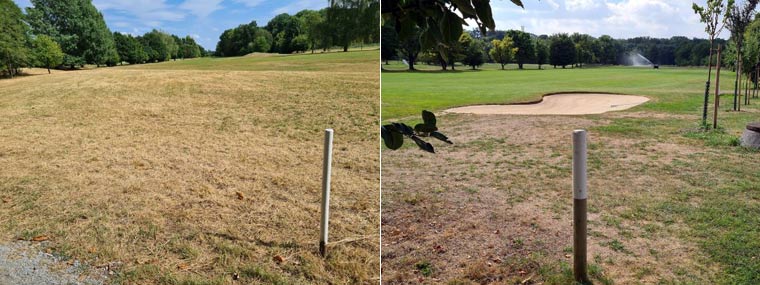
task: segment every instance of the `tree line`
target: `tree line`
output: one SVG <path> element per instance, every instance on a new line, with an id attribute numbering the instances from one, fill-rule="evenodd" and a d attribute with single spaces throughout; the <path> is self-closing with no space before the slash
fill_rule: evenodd
<path id="1" fill-rule="evenodd" d="M 380 4 L 378 0 L 345 0 L 341 1 L 331 0 L 329 6 L 318 11 L 312 10 L 303 10 L 293 15 L 285 13 L 275 16 L 265 26 L 259 27 L 256 21 L 241 25 L 223 32 L 216 47 L 215 56 L 240 56 L 255 52 L 265 52 L 286 54 L 319 50 L 328 50 L 334 46 L 339 46 L 346 52 L 352 43 L 379 43 L 379 14 Z"/>
<path id="2" fill-rule="evenodd" d="M 411 33 L 405 38 L 399 38 L 393 23 L 386 22 L 382 28 L 381 56 L 384 61 L 402 59 L 406 61 L 410 69 L 414 70 L 414 64 L 420 62 L 437 65 L 444 69 L 454 68 L 459 62 L 474 69 L 485 63 L 500 63 L 503 69 L 507 63 L 516 63 L 519 69 L 523 69 L 524 64 L 536 64 L 540 67 L 546 64 L 564 68 L 571 66 L 581 67 L 587 64 L 607 65 L 628 64 L 628 58 L 633 53 L 638 53 L 650 60 L 654 65 L 701 66 L 708 64 L 710 42 L 704 39 L 680 37 L 662 38 L 640 37 L 625 39 L 615 39 L 605 34 L 597 38 L 587 34 L 575 33 L 571 34 L 537 35 L 518 30 L 503 30 L 490 31 L 484 34 L 479 29 L 462 33 L 458 40 L 443 47 L 439 45 L 434 48 L 422 49 L 418 31 Z M 716 39 L 716 43 L 726 43 L 721 39 Z"/>
<path id="3" fill-rule="evenodd" d="M 141 36 L 135 37 L 125 34 L 111 32 L 107 26 L 102 15 L 90 0 L 31 0 L 32 6 L 27 8 L 25 13 L 11 0 L 0 0 L 0 27 L 4 28 L 0 36 L 0 75 L 13 76 L 19 73 L 21 67 L 31 67 L 58 68 L 75 68 L 90 64 L 101 66 L 112 66 L 126 62 L 133 64 L 164 61 L 172 59 L 200 57 L 204 55 L 204 50 L 189 36 L 183 38 L 156 30 L 151 31 Z"/>

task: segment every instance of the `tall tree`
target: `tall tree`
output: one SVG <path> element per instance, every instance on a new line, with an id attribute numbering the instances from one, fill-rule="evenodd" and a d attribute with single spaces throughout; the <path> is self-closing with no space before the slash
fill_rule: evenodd
<path id="1" fill-rule="evenodd" d="M 48 36 L 44 35 L 38 35 L 33 42 L 33 48 L 36 65 L 38 66 L 47 68 L 49 74 L 51 73 L 50 69 L 57 66 L 61 65 L 63 62 L 64 55 L 60 47 L 53 39 Z"/>
<path id="2" fill-rule="evenodd" d="M 414 64 L 416 63 L 418 56 L 422 50 L 419 37 L 419 33 L 413 33 L 409 34 L 401 41 L 399 50 L 404 58 L 407 60 L 408 70 L 413 71 L 415 70 Z M 417 30 L 419 28 L 413 27 L 413 30 Z"/>
<path id="3" fill-rule="evenodd" d="M 603 35 L 598 38 L 599 53 L 596 56 L 599 62 L 599 63 L 608 65 L 617 63 L 617 55 L 619 51 L 616 47 L 616 43 L 614 39 L 608 35 Z"/>
<path id="4" fill-rule="evenodd" d="M 26 45 L 28 28 L 23 21 L 23 15 L 19 7 L 11 0 L 0 0 L 0 67 L 8 76 L 13 77 L 26 60 L 26 55 L 28 52 Z"/>
<path id="5" fill-rule="evenodd" d="M 375 15 L 379 9 L 379 2 L 376 0 L 329 0 L 330 5 L 326 10 L 326 20 L 330 24 L 333 35 L 334 42 L 342 47 L 344 52 L 348 51 L 349 46 L 352 42 L 366 38 L 376 38 L 375 34 L 379 32 L 379 18 Z"/>
<path id="6" fill-rule="evenodd" d="M 292 45 L 294 40 L 300 33 L 299 29 L 300 27 L 298 19 L 286 13 L 283 13 L 276 16 L 269 21 L 266 26 L 265 29 L 270 32 L 273 38 L 273 43 L 270 51 L 285 54 L 291 54 L 294 50 Z"/>
<path id="7" fill-rule="evenodd" d="M 572 40 L 568 35 L 563 33 L 552 36 L 550 47 L 550 61 L 552 65 L 556 68 L 556 66 L 560 66 L 564 68 L 568 65 L 573 64 L 576 58 L 576 50 L 575 45 Z"/>
<path id="8" fill-rule="evenodd" d="M 519 69 L 523 69 L 523 64 L 535 60 L 536 52 L 534 40 L 531 38 L 530 34 L 517 30 L 508 30 L 507 34 L 512 40 L 513 44 L 517 49 L 514 59 L 517 64 Z"/>
<path id="9" fill-rule="evenodd" d="M 511 62 L 513 58 L 515 53 L 517 52 L 517 48 L 514 48 L 512 41 L 510 37 L 505 37 L 501 40 L 496 39 L 492 40 L 492 47 L 489 53 L 490 56 L 493 60 L 501 65 L 501 69 L 504 70 L 507 63 Z"/>
<path id="10" fill-rule="evenodd" d="M 308 43 L 309 48 L 313 54 L 316 48 L 317 50 L 321 44 L 319 42 L 322 38 L 321 31 L 318 29 L 322 28 L 322 24 L 324 20 L 320 12 L 312 10 L 303 10 L 295 15 L 299 20 L 301 33 L 304 35 Z"/>
<path id="11" fill-rule="evenodd" d="M 723 13 L 724 5 L 723 0 L 707 0 L 706 7 L 707 8 L 699 6 L 695 3 L 693 3 L 692 8 L 696 14 L 700 15 L 700 21 L 706 24 L 705 31 L 708 35 L 710 45 L 708 65 L 708 74 L 704 96 L 704 100 L 702 118 L 702 125 L 706 127 L 707 121 L 707 112 L 711 79 L 713 42 L 715 38 L 721 31 L 724 27 L 726 18 L 721 19 L 721 14 Z"/>
<path id="12" fill-rule="evenodd" d="M 385 61 L 387 65 L 389 60 L 395 59 L 398 56 L 399 42 L 398 36 L 392 23 L 386 21 L 382 27 L 381 50 L 381 60 Z"/>
<path id="13" fill-rule="evenodd" d="M 198 45 L 194 38 L 190 36 L 186 36 L 186 37 L 182 39 L 182 50 L 183 58 L 194 58 L 201 57 L 201 52 L 202 48 Z"/>
<path id="14" fill-rule="evenodd" d="M 537 41 L 536 44 L 537 55 L 536 56 L 536 62 L 538 65 L 538 69 L 542 69 L 541 68 L 542 65 L 548 63 L 549 57 L 549 46 L 543 41 Z"/>
<path id="15" fill-rule="evenodd" d="M 117 51 L 121 60 L 129 63 L 130 64 L 137 64 L 142 63 L 148 60 L 148 56 L 144 50 L 142 44 L 140 44 L 139 40 L 128 34 L 122 34 L 118 32 L 114 32 L 114 38 L 115 42 Z"/>
<path id="16" fill-rule="evenodd" d="M 469 33 L 463 33 L 460 39 L 460 43 L 463 49 L 463 54 L 462 63 L 469 66 L 474 70 L 485 63 L 485 44 L 482 39 L 477 39 L 473 38 Z"/>
<path id="17" fill-rule="evenodd" d="M 576 61 L 581 68 L 585 64 L 593 63 L 594 59 L 593 48 L 592 46 L 595 40 L 591 35 L 575 33 L 570 37 L 572 38 L 576 48 Z"/>
<path id="18" fill-rule="evenodd" d="M 737 69 L 735 81 L 734 94 L 734 110 L 740 110 L 740 106 L 738 103 L 738 99 L 740 83 L 740 75 L 742 70 L 741 61 L 742 48 L 744 40 L 744 34 L 753 16 L 754 10 L 758 3 L 758 0 L 749 0 L 742 6 L 734 5 L 734 0 L 729 0 L 728 9 L 727 7 L 725 16 L 726 26 L 731 32 L 731 38 L 734 42 L 736 50 Z"/>
<path id="19" fill-rule="evenodd" d="M 115 64 L 118 58 L 112 35 L 105 23 L 102 15 L 89 0 L 31 0 L 33 7 L 27 8 L 27 19 L 35 35 L 47 35 L 54 39 L 61 47 L 65 54 L 64 64 L 73 67 L 85 63 L 100 64 Z"/>
<path id="20" fill-rule="evenodd" d="M 155 29 L 147 33 L 141 38 L 141 42 L 148 56 L 150 62 L 160 62 L 170 60 L 177 46 L 172 36 L 164 32 Z"/>

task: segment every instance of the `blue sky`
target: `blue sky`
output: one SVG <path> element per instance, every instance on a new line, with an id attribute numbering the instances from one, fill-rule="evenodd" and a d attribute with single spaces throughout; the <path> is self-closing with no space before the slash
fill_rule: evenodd
<path id="1" fill-rule="evenodd" d="M 699 17 L 695 15 L 691 7 L 693 2 L 704 7 L 705 0 L 540 0 L 522 0 L 525 5 L 524 10 L 514 5 L 508 0 L 491 0 L 493 12 L 498 30 L 517 29 L 524 27 L 525 31 L 537 34 L 550 34 L 562 32 L 570 33 L 575 32 L 586 33 L 596 37 L 606 34 L 616 38 L 629 38 L 639 36 L 664 37 L 681 36 L 707 38 L 703 25 L 699 21 Z M 721 37 L 726 38 L 729 33 L 724 31 Z M 740 0 L 736 2 L 745 2 Z"/>
<path id="2" fill-rule="evenodd" d="M 551 34 L 561 32 L 578 32 L 590 34 L 597 37 L 604 34 L 619 38 L 642 36 L 662 37 L 681 36 L 705 38 L 704 27 L 691 9 L 692 0 L 524 0 L 525 10 L 515 6 L 508 0 L 492 0 L 493 13 L 498 29 L 502 30 L 523 28 L 527 31 L 537 34 Z M 320 9 L 328 5 L 328 0 L 136 0 L 129 1 L 116 0 L 93 0 L 94 5 L 103 12 L 110 30 L 139 35 L 156 28 L 181 36 L 190 35 L 206 48 L 213 50 L 221 33 L 225 30 L 255 20 L 262 26 L 279 13 L 294 14 L 303 9 Z M 30 6 L 29 0 L 13 0 L 22 7 Z M 705 0 L 696 0 L 697 4 L 704 5 Z M 723 38 L 729 34 L 724 31 Z"/>
<path id="3" fill-rule="evenodd" d="M 259 26 L 264 26 L 272 18 L 281 13 L 294 14 L 303 9 L 317 10 L 328 6 L 328 0 L 281 0 L 277 1 L 253 0 L 133 0 L 129 1 L 117 0 L 93 0 L 93 4 L 103 13 L 107 24 L 112 31 L 117 31 L 136 35 L 140 35 L 155 28 L 181 36 L 189 35 L 195 38 L 197 42 L 207 49 L 214 50 L 219 37 L 224 30 L 255 20 Z M 31 6 L 29 0 L 14 0 L 21 8 Z"/>

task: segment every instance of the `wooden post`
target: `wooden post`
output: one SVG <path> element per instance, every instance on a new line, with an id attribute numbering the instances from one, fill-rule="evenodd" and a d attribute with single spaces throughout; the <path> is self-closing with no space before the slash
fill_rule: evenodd
<path id="1" fill-rule="evenodd" d="M 742 93 L 741 91 L 742 85 L 741 85 L 743 77 L 741 76 L 742 68 L 741 54 L 739 54 L 738 65 L 737 71 L 738 82 L 737 87 L 738 85 L 738 98 L 736 98 L 735 105 L 735 110 L 737 111 L 741 111 L 741 101 Z"/>
<path id="2" fill-rule="evenodd" d="M 584 284 L 590 283 L 587 273 L 587 214 L 587 150 L 587 134 L 586 130 L 575 130 L 573 133 L 573 165 L 572 169 L 573 175 L 573 188 L 574 208 L 573 223 L 574 227 L 573 250 L 574 256 L 573 265 L 574 281 Z"/>
<path id="3" fill-rule="evenodd" d="M 716 75 L 715 96 L 715 101 L 714 105 L 715 105 L 714 109 L 713 128 L 717 128 L 717 119 L 719 110 L 719 106 L 720 94 L 719 95 L 720 87 L 720 80 L 721 58 L 721 47 L 720 45 L 718 46 L 717 59 Z"/>
<path id="4" fill-rule="evenodd" d="M 326 246 L 328 242 L 329 212 L 331 173 L 331 167 L 333 144 L 333 129 L 325 129 L 324 148 L 323 175 L 321 211 L 320 237 L 319 250 L 321 255 L 325 257 L 326 251 Z"/>

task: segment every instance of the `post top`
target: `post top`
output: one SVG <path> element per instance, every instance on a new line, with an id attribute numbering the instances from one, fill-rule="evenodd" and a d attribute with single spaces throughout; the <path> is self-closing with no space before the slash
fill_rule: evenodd
<path id="1" fill-rule="evenodd" d="M 760 122 L 755 122 L 747 124 L 746 129 L 752 131 L 756 132 L 760 132 Z"/>
<path id="2" fill-rule="evenodd" d="M 577 129 L 572 132 L 575 134 L 580 133 L 584 133 L 587 131 L 584 129 Z"/>
<path id="3" fill-rule="evenodd" d="M 325 128 L 325 132 L 333 133 L 335 131 L 331 128 L 327 128 L 326 130 Z"/>

